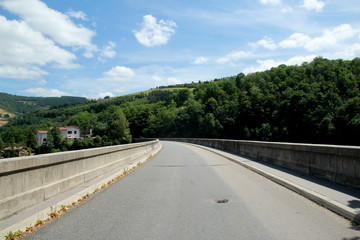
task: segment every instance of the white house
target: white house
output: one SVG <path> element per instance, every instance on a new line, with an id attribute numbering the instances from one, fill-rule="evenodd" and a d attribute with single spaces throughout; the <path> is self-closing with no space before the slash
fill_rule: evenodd
<path id="1" fill-rule="evenodd" d="M 71 126 L 64 127 L 60 127 L 61 134 L 64 138 L 73 139 L 80 139 L 80 128 L 76 126 L 71 125 Z"/>
<path id="2" fill-rule="evenodd" d="M 60 131 L 63 138 L 72 139 L 80 139 L 80 128 L 76 126 L 68 126 L 64 127 L 60 127 Z M 38 145 L 42 145 L 46 143 L 47 141 L 47 137 L 48 131 L 44 131 L 40 130 L 42 131 L 37 131 L 37 143 Z"/>
<path id="3" fill-rule="evenodd" d="M 41 145 L 46 144 L 47 140 L 47 131 L 37 131 L 37 145 Z"/>

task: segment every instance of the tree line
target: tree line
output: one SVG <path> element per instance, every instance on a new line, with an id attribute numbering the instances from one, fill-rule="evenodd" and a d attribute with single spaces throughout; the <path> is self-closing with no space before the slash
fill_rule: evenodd
<path id="1" fill-rule="evenodd" d="M 245 75 L 241 73 L 236 76 L 216 81 L 201 83 L 192 91 L 188 90 L 180 90 L 176 93 L 168 93 L 168 97 L 163 96 L 163 103 L 159 102 L 157 108 L 150 105 L 141 106 L 129 103 L 128 109 L 124 105 L 124 111 L 130 120 L 131 130 L 135 129 L 144 136 L 151 137 L 199 137 L 222 138 L 315 143 L 326 143 L 359 145 L 360 121 L 360 75 L 360 58 L 351 61 L 337 60 L 328 60 L 319 57 L 310 63 L 305 63 L 299 66 L 290 66 L 282 65 L 267 71 Z M 142 119 L 143 124 L 137 125 L 138 115 L 142 118 L 147 116 L 146 120 Z M 140 114 L 145 110 L 149 114 Z"/>
<path id="2" fill-rule="evenodd" d="M 59 97 L 29 97 L 13 95 L 0 92 L 0 108 L 4 109 L 12 113 L 17 114 L 24 114 L 40 109 L 61 105 L 75 104 L 87 102 L 87 99 L 82 97 L 65 96 Z"/>
<path id="3" fill-rule="evenodd" d="M 65 107 L 34 112 L 24 117 L 15 119 L 0 129 L 0 137 L 6 146 L 9 140 L 9 129 L 13 128 L 10 132 L 19 128 L 23 135 L 29 127 L 50 126 L 57 124 L 72 124 L 80 127 L 82 132 L 87 132 L 92 128 L 94 136 L 98 136 L 110 142 L 121 143 L 122 136 L 116 136 L 116 129 L 122 124 L 116 123 L 120 115 L 110 117 L 106 114 L 113 113 L 117 109 L 123 113 L 122 122 L 127 122 L 128 126 L 126 135 L 134 138 L 145 137 L 196 137 L 257 140 L 356 145 L 360 145 L 360 141 L 358 137 L 360 133 L 360 59 L 356 58 L 352 60 L 330 60 L 319 57 L 310 62 L 301 65 L 291 66 L 281 65 L 266 71 L 245 75 L 241 73 L 236 76 L 191 84 L 189 89 L 170 89 L 154 90 L 146 93 L 107 99 Z M 13 135 L 16 144 L 18 139 Z M 130 137 L 124 137 L 129 141 Z"/>
<path id="4" fill-rule="evenodd" d="M 21 122 L 21 125 L 12 125 L 18 121 L 15 120 L 10 124 L 3 128 L 0 137 L 0 157 L 12 157 L 19 156 L 20 150 L 38 154 L 98 147 L 129 143 L 133 140 L 130 133 L 129 124 L 121 108 L 115 105 L 111 105 L 97 114 L 84 111 L 76 113 L 63 122 L 51 121 L 51 118 L 46 119 L 42 122 L 33 117 L 34 122 L 40 121 L 36 124 L 31 125 Z M 80 127 L 83 139 L 69 139 L 61 137 L 60 126 L 76 125 Z M 47 130 L 47 141 L 42 146 L 37 145 L 37 141 L 36 136 L 37 130 Z M 19 146 L 26 146 L 26 149 L 18 149 Z M 50 112 L 54 110 L 40 111 L 43 112 Z M 26 119 L 25 116 L 19 119 Z"/>

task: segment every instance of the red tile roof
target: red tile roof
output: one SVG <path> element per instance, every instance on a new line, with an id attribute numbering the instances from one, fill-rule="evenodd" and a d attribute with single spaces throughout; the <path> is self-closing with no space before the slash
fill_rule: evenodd
<path id="1" fill-rule="evenodd" d="M 72 125 L 63 127 L 58 128 L 61 130 L 59 131 L 64 131 L 70 129 L 68 128 L 72 128 L 81 129 L 79 127 Z M 39 130 L 38 132 L 37 130 L 37 133 L 44 134 L 48 132 L 48 131 L 43 130 Z"/>
<path id="2" fill-rule="evenodd" d="M 24 148 L 22 147 L 7 147 L 2 150 L 21 150 Z"/>
<path id="3" fill-rule="evenodd" d="M 70 128 L 74 128 L 79 129 L 79 127 L 71 125 L 70 126 L 62 127 L 60 127 L 60 130 L 66 130 Z"/>

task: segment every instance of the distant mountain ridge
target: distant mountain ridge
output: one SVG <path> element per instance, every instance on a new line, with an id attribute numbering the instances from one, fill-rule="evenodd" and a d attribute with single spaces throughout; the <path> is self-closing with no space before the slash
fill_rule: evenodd
<path id="1" fill-rule="evenodd" d="M 67 96 L 55 97 L 33 97 L 19 96 L 0 92 L 0 108 L 5 110 L 10 113 L 17 115 L 27 114 L 28 113 L 36 110 L 49 108 L 49 107 L 67 104 L 74 104 L 83 103 L 88 101 L 86 98 L 82 97 Z"/>

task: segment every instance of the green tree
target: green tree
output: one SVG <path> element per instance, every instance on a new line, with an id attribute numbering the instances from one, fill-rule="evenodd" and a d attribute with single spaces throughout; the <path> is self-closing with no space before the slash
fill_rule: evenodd
<path id="1" fill-rule="evenodd" d="M 102 145 L 102 138 L 99 136 L 97 136 L 93 138 L 93 143 L 94 147 L 101 147 Z"/>
<path id="2" fill-rule="evenodd" d="M 84 148 L 83 143 L 81 140 L 75 139 L 74 138 L 72 145 L 71 143 L 71 148 L 72 150 L 76 150 L 83 149 Z"/>
<path id="3" fill-rule="evenodd" d="M 177 107 L 182 107 L 186 100 L 187 101 L 189 99 L 190 95 L 190 90 L 186 89 L 182 89 L 178 91 L 175 96 L 175 100 Z"/>
<path id="4" fill-rule="evenodd" d="M 220 123 L 218 119 L 217 120 L 213 113 L 207 113 L 204 118 L 202 124 L 202 128 L 201 126 L 203 136 L 206 137 L 211 137 L 218 138 L 220 137 L 220 133 L 223 129 L 223 127 Z"/>
<path id="5" fill-rule="evenodd" d="M 269 123 L 263 123 L 260 128 L 258 132 L 260 140 L 264 140 L 267 141 L 271 139 L 272 135 L 271 127 Z"/>
<path id="6" fill-rule="evenodd" d="M 5 146 L 4 142 L 1 137 L 0 138 L 0 152 Z"/>
<path id="7" fill-rule="evenodd" d="M 62 137 L 60 129 L 56 127 L 52 128 L 48 133 L 48 138 L 50 134 L 52 139 L 52 144 L 53 148 L 58 149 L 60 149 L 62 147 L 62 143 L 63 137 Z"/>
<path id="8" fill-rule="evenodd" d="M 208 113 L 213 113 L 215 112 L 219 105 L 216 99 L 212 97 L 211 97 L 206 101 L 205 106 L 205 112 Z"/>
<path id="9" fill-rule="evenodd" d="M 146 104 L 148 105 L 143 104 L 139 105 L 129 104 L 127 106 L 122 109 L 129 123 L 130 132 L 134 138 L 138 138 L 143 136 L 143 131 L 148 125 L 150 118 L 154 113 L 154 104 Z"/>
<path id="10" fill-rule="evenodd" d="M 207 83 L 205 90 L 205 95 L 203 99 L 203 102 L 207 102 L 210 98 L 214 98 L 217 102 L 221 104 L 223 102 L 221 101 L 225 99 L 225 92 L 221 89 L 217 83 L 213 82 L 208 84 Z"/>
<path id="11" fill-rule="evenodd" d="M 236 77 L 236 85 L 240 90 L 242 87 L 242 80 L 245 76 L 245 74 L 241 73 L 239 73 Z"/>
<path id="12" fill-rule="evenodd" d="M 144 135 L 150 137 L 174 137 L 176 132 L 178 109 L 174 106 L 173 105 L 168 108 L 165 107 L 161 108 L 157 114 L 151 116 L 148 127 L 144 129 Z"/>
<path id="13" fill-rule="evenodd" d="M 93 132 L 94 135 L 102 136 L 107 134 L 108 124 L 106 122 L 98 121 L 95 126 Z"/>
<path id="14" fill-rule="evenodd" d="M 176 129 L 177 131 L 175 135 L 181 137 L 201 137 L 201 129 L 200 131 L 202 120 L 203 122 L 204 110 L 204 106 L 199 102 L 194 99 L 187 100 L 184 104 L 183 108 L 180 108 L 177 116 L 176 123 Z"/>
<path id="15" fill-rule="evenodd" d="M 121 143 L 128 143 L 132 141 L 132 137 L 130 133 L 129 124 L 127 120 L 125 115 L 121 109 L 121 108 L 114 105 L 112 105 L 105 110 L 99 114 L 98 119 L 99 122 L 103 123 L 102 127 L 106 129 L 103 130 L 104 135 L 106 135 L 113 141 L 117 141 Z"/>
<path id="16" fill-rule="evenodd" d="M 34 149 L 35 149 L 37 145 L 37 141 L 36 137 L 35 130 L 34 128 L 30 128 L 26 130 L 25 135 L 26 139 L 25 142 L 26 146 L 31 148 Z"/>
<path id="17" fill-rule="evenodd" d="M 81 129 L 81 133 L 84 135 L 90 134 L 90 130 L 93 129 L 94 129 L 96 122 L 96 115 L 94 114 L 92 114 L 87 111 L 82 111 L 84 112 L 80 112 L 72 116 L 71 117 L 67 122 L 67 125 L 73 125 L 77 126 Z"/>

